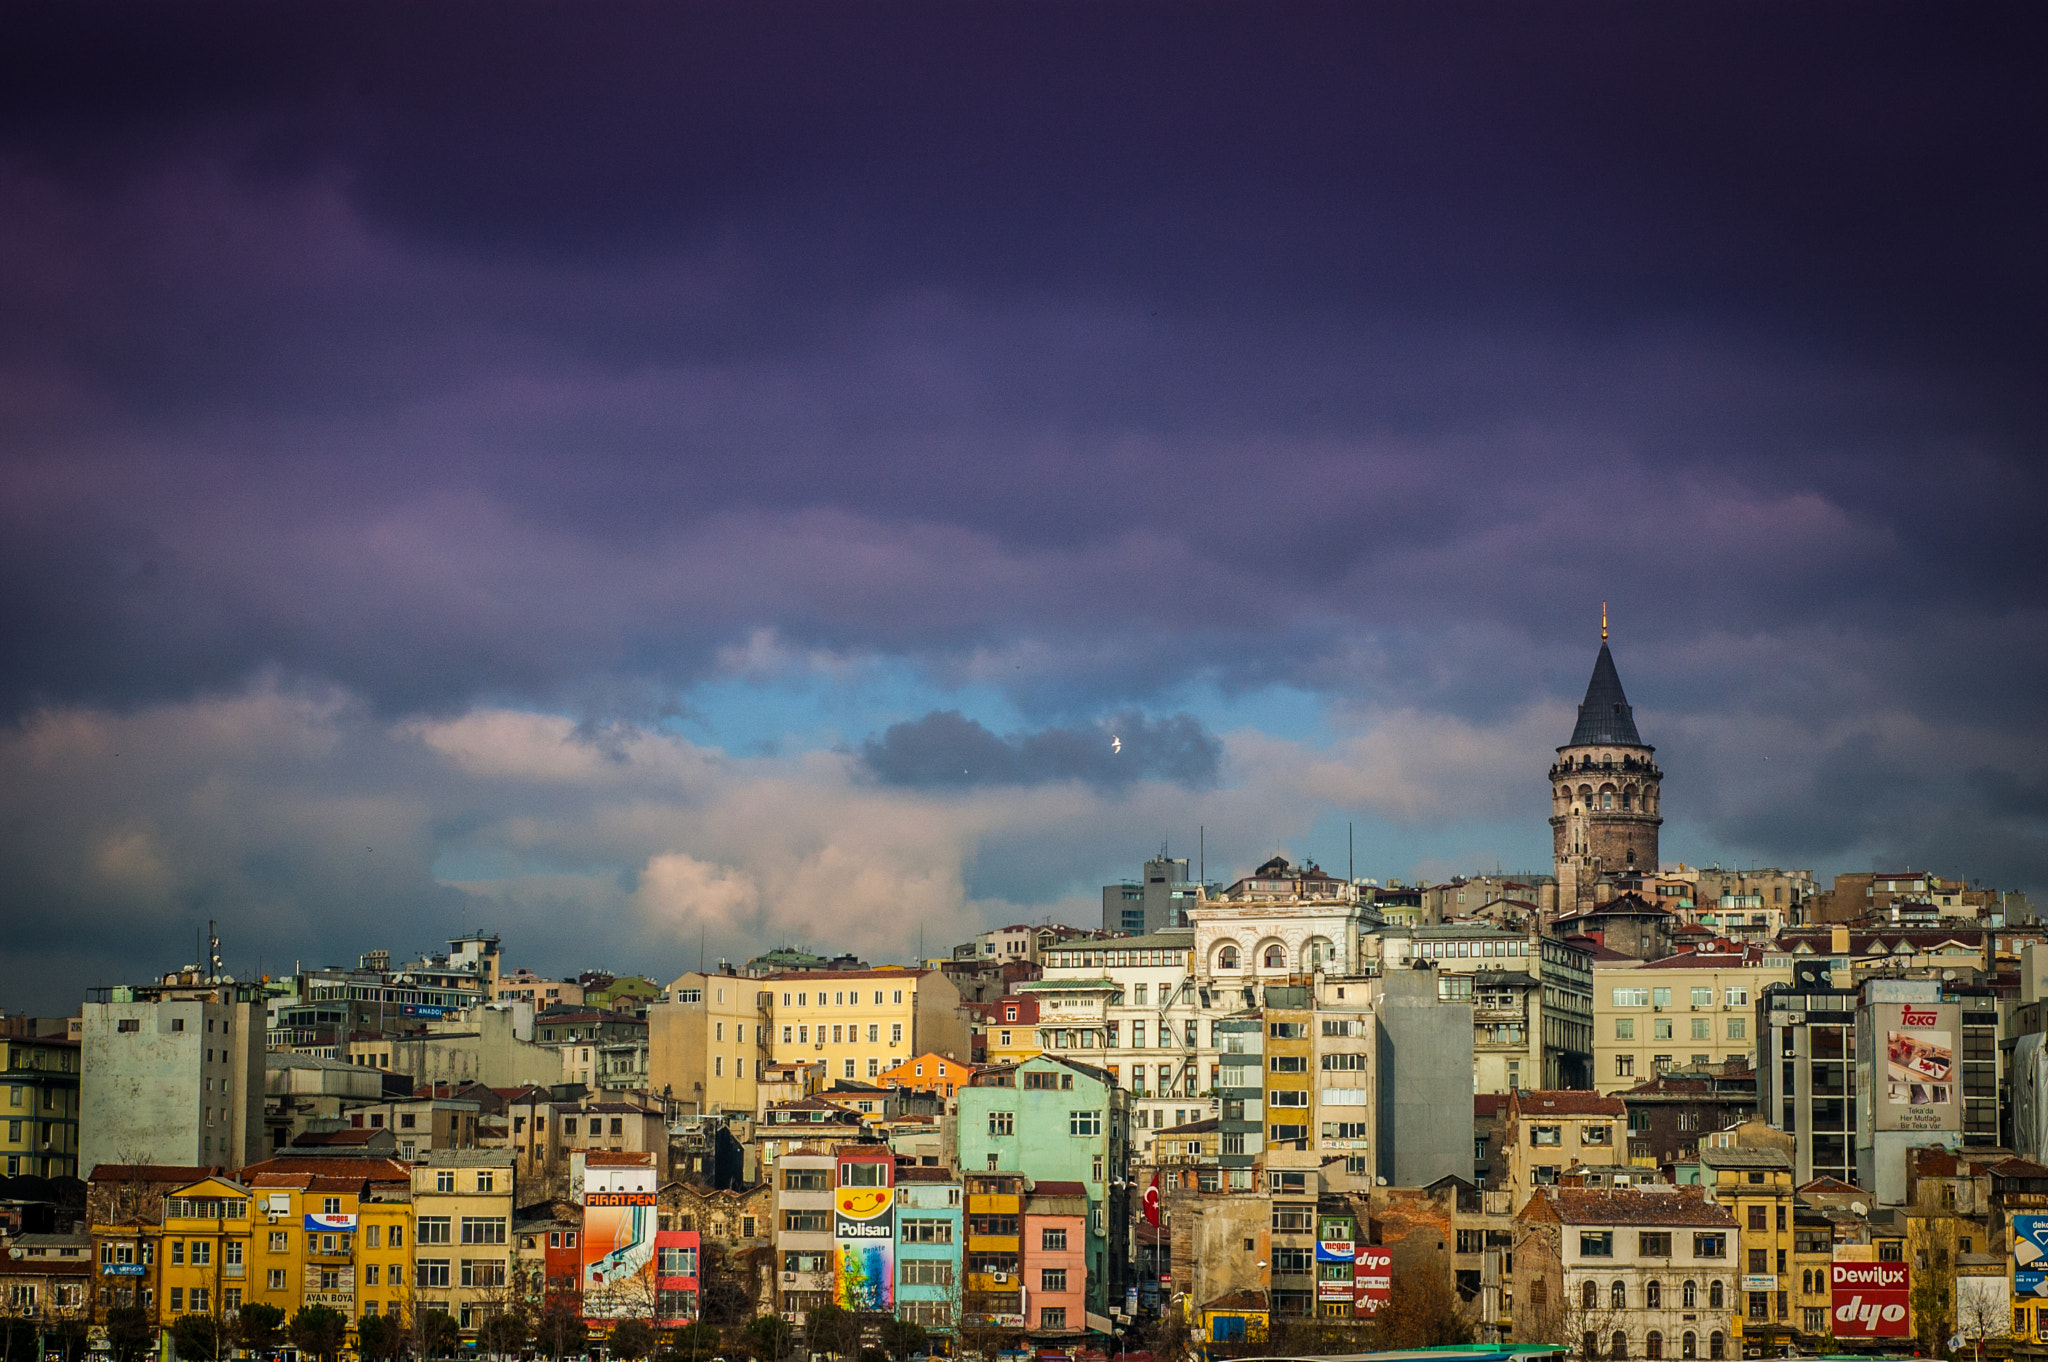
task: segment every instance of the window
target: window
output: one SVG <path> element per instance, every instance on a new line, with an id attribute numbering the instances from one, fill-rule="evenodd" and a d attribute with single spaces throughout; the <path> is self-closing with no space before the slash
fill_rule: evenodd
<path id="1" fill-rule="evenodd" d="M 1041 1268 L 1040 1290 L 1048 1292 L 1065 1292 L 1067 1288 L 1067 1271 L 1063 1268 Z"/>
<path id="2" fill-rule="evenodd" d="M 1645 1232 L 1639 1233 L 1639 1257 L 1671 1257 L 1671 1234 L 1667 1232 Z"/>
<path id="3" fill-rule="evenodd" d="M 1094 1110 L 1070 1112 L 1070 1136 L 1099 1136 L 1102 1132 L 1102 1112 Z"/>
<path id="4" fill-rule="evenodd" d="M 1634 1055 L 1616 1055 L 1615 1060 L 1615 1077 L 1634 1077 Z"/>
<path id="5" fill-rule="evenodd" d="M 1726 1024 L 1727 1038 L 1731 1040 L 1739 1040 L 1746 1039 L 1746 1018 L 1740 1017 L 1729 1017 Z"/>
<path id="6" fill-rule="evenodd" d="M 1693 1257 L 1698 1258 L 1720 1259 L 1726 1256 L 1726 1236 L 1718 1233 L 1695 1233 L 1693 1237 Z"/>
<path id="7" fill-rule="evenodd" d="M 455 1176 L 452 1170 L 440 1170 L 435 1173 L 435 1192 L 453 1192 L 455 1188 Z M 565 1129 L 573 1133 L 575 1124 L 573 1120 L 565 1121 Z"/>
<path id="8" fill-rule="evenodd" d="M 273 1231 L 268 1234 L 268 1251 L 272 1253 L 282 1253 L 287 1251 L 287 1243 L 288 1233 L 283 1231 Z"/>
<path id="9" fill-rule="evenodd" d="M 1275 1204 L 1272 1209 L 1272 1220 L 1271 1227 L 1274 1231 L 1290 1233 L 1308 1233 L 1312 1231 L 1314 1222 L 1314 1208 L 1309 1206 Z"/>
<path id="10" fill-rule="evenodd" d="M 953 1282 L 952 1262 L 942 1259 L 915 1259 L 907 1258 L 900 1261 L 899 1281 L 904 1285 L 935 1286 L 951 1286 Z"/>
<path id="11" fill-rule="evenodd" d="M 463 1287 L 481 1288 L 502 1287 L 506 1280 L 506 1266 L 503 1261 L 492 1259 L 462 1259 L 461 1263 L 460 1282 Z"/>
<path id="12" fill-rule="evenodd" d="M 1064 1330 L 1067 1326 L 1067 1310 L 1063 1307 L 1045 1307 L 1040 1309 L 1040 1328 L 1047 1330 Z"/>
<path id="13" fill-rule="evenodd" d="M 445 1288 L 450 1285 L 450 1264 L 448 1259 L 423 1259 L 416 1260 L 416 1285 L 420 1287 L 434 1287 Z"/>
<path id="14" fill-rule="evenodd" d="M 953 1242 L 953 1227 L 951 1221 L 946 1219 L 906 1218 L 899 1221 L 899 1237 L 906 1243 L 949 1245 Z"/>
<path id="15" fill-rule="evenodd" d="M 791 1232 L 828 1232 L 832 1229 L 830 1212 L 822 1210 L 812 1211 L 801 1211 L 791 1210 L 784 1212 L 784 1230 Z"/>
<path id="16" fill-rule="evenodd" d="M 1653 1039 L 1660 1040 L 1674 1039 L 1675 1034 L 1674 1023 L 1672 1018 L 1658 1018 L 1653 1020 Z"/>
<path id="17" fill-rule="evenodd" d="M 1276 1246 L 1273 1251 L 1273 1269 L 1275 1273 L 1286 1275 L 1309 1275 L 1314 1272 L 1313 1249 Z"/>
<path id="18" fill-rule="evenodd" d="M 1007 1111 L 990 1111 L 988 1118 L 988 1133 L 992 1136 L 1010 1136 L 1014 1134 L 1014 1113 Z"/>
<path id="19" fill-rule="evenodd" d="M 466 1216 L 461 1219 L 461 1242 L 466 1245 L 489 1244 L 503 1244 L 507 1242 L 507 1221 L 501 1217 L 472 1217 Z"/>
<path id="20" fill-rule="evenodd" d="M 1712 1040 L 1712 1022 L 1710 1017 L 1693 1017 L 1691 1021 L 1691 1040 Z"/>
<path id="21" fill-rule="evenodd" d="M 1582 1231 L 1580 1235 L 1580 1255 L 1590 1257 L 1612 1257 L 1614 1249 L 1614 1236 L 1612 1231 Z"/>
<path id="22" fill-rule="evenodd" d="M 1724 1335 L 1719 1331 L 1715 1331 L 1710 1334 L 1709 1341 L 1709 1358 L 1714 1362 L 1718 1362 L 1726 1357 L 1726 1347 Z"/>
<path id="23" fill-rule="evenodd" d="M 1628 1355 L 1628 1339 L 1626 1333 L 1617 1330 L 1612 1336 L 1610 1352 L 1610 1357 L 1614 1359 L 1626 1359 Z"/>
<path id="24" fill-rule="evenodd" d="M 1653 1279 L 1644 1284 L 1644 1308 L 1653 1310 L 1662 1308 L 1661 1301 L 1661 1283 Z"/>
<path id="25" fill-rule="evenodd" d="M 1746 986 L 1729 986 L 1725 991 L 1726 1002 L 1729 1007 L 1748 1006 L 1748 990 Z"/>
<path id="26" fill-rule="evenodd" d="M 1622 1281 L 1618 1280 L 1612 1283 L 1610 1290 L 1610 1305 L 1612 1309 L 1619 1311 L 1627 1308 L 1627 1293 L 1626 1284 Z"/>
<path id="27" fill-rule="evenodd" d="M 662 1277 L 693 1277 L 697 1275 L 697 1265 L 698 1249 L 689 1247 L 660 1247 L 658 1251 L 657 1274 Z"/>
<path id="28" fill-rule="evenodd" d="M 1725 1291 L 1723 1282 L 1717 1279 L 1709 1282 L 1708 1297 L 1708 1308 L 1716 1311 L 1725 1307 Z"/>
<path id="29" fill-rule="evenodd" d="M 1645 1344 L 1645 1357 L 1654 1360 L 1663 1358 L 1663 1340 L 1660 1332 L 1653 1330 L 1646 1335 Z"/>
<path id="30" fill-rule="evenodd" d="M 452 1241 L 451 1233 L 452 1221 L 449 1216 L 422 1216 L 417 1219 L 416 1243 L 421 1245 L 434 1244 L 446 1244 Z"/>
<path id="31" fill-rule="evenodd" d="M 393 1225 L 389 1227 L 388 1242 L 389 1247 L 395 1249 L 403 1248 L 405 1245 L 404 1241 L 405 1231 L 403 1225 Z"/>
<path id="32" fill-rule="evenodd" d="M 1531 1127 L 1531 1146 L 1556 1146 L 1561 1144 L 1561 1125 L 1539 1125 Z"/>
<path id="33" fill-rule="evenodd" d="M 1612 1131 L 1611 1126 L 1604 1124 L 1582 1126 L 1580 1133 L 1581 1144 L 1588 1146 L 1609 1146 L 1612 1142 Z"/>
<path id="34" fill-rule="evenodd" d="M 1643 1007 L 1649 1005 L 1648 990 L 1641 987 L 1617 987 L 1612 990 L 1613 1007 Z"/>
<path id="35" fill-rule="evenodd" d="M 286 1285 L 286 1269 L 269 1269 L 267 1273 L 267 1289 L 274 1291 L 284 1290 Z"/>
<path id="36" fill-rule="evenodd" d="M 820 1191 L 829 1190 L 829 1175 L 825 1169 L 786 1169 L 783 1174 L 783 1185 L 785 1190 L 804 1191 Z"/>

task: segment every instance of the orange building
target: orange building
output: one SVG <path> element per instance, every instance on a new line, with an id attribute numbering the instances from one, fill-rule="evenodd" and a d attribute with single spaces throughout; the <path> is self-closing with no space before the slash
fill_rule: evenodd
<path id="1" fill-rule="evenodd" d="M 929 1053 L 904 1061 L 883 1072 L 877 1081 L 885 1087 L 931 1092 L 943 1098 L 951 1098 L 958 1087 L 965 1086 L 973 1072 L 971 1067 L 935 1053 Z"/>

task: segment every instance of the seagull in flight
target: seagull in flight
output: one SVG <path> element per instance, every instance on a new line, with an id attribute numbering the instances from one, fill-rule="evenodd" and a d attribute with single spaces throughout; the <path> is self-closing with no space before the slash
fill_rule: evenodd
<path id="1" fill-rule="evenodd" d="M 1112 735 L 1112 750 L 1113 754 L 1121 752 L 1121 741 L 1120 736 Z"/>

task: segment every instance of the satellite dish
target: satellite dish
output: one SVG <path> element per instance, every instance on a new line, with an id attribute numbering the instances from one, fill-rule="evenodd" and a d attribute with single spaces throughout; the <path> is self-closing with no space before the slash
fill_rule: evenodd
<path id="1" fill-rule="evenodd" d="M 1377 1185 L 1382 1186 L 1388 1186 L 1388 1178 L 1383 1175 L 1377 1177 Z"/>
<path id="2" fill-rule="evenodd" d="M 1867 1215 L 1868 1209 L 1866 1205 L 1859 1201 L 1850 1203 L 1850 1209 L 1859 1216 Z"/>
<path id="3" fill-rule="evenodd" d="M 1946 981 L 1953 981 L 1956 977 L 1956 972 L 1952 969 L 1945 969 L 1942 974 L 1942 978 Z"/>

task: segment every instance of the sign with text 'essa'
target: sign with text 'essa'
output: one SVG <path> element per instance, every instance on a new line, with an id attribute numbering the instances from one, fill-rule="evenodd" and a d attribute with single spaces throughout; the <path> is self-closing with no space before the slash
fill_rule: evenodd
<path id="1" fill-rule="evenodd" d="M 2013 1215 L 2012 1219 L 2013 1233 L 2014 1291 L 2017 1296 L 2048 1297 L 2048 1215 Z"/>

